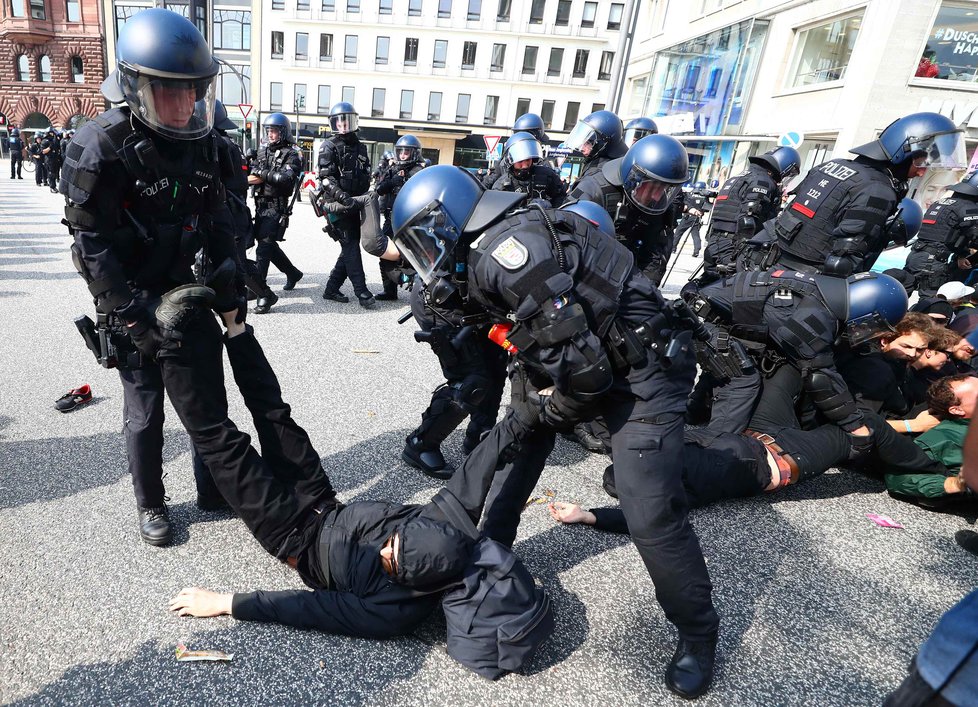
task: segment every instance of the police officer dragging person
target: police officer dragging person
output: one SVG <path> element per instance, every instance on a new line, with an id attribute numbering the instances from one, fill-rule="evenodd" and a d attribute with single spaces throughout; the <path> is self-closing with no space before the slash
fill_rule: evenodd
<path id="1" fill-rule="evenodd" d="M 726 181 L 714 199 L 704 258 L 704 272 L 698 282 L 703 286 L 735 271 L 737 255 L 745 240 L 752 238 L 765 222 L 775 217 L 780 209 L 782 197 L 781 185 L 784 180 L 799 173 L 800 157 L 797 151 L 790 147 L 779 147 L 761 155 L 748 158 L 750 164 L 747 171 Z"/>
<path id="2" fill-rule="evenodd" d="M 675 197 L 688 177 L 688 156 L 682 144 L 670 136 L 656 134 L 643 138 L 630 147 L 623 158 L 605 161 L 601 169 L 582 178 L 570 193 L 570 199 L 592 201 L 603 206 L 614 220 L 617 237 L 634 253 L 636 265 L 658 286 L 664 274 L 673 243 L 672 225 L 674 221 L 672 210 Z"/>
<path id="3" fill-rule="evenodd" d="M 566 197 L 566 185 L 562 182 L 558 173 L 544 162 L 542 146 L 536 137 L 526 132 L 517 132 L 505 141 L 502 162 L 504 173 L 491 185 L 493 190 L 522 192 L 532 199 L 539 199 L 546 202 L 546 206 L 559 207 Z"/>
<path id="4" fill-rule="evenodd" d="M 49 188 L 52 193 L 57 193 L 62 159 L 60 140 L 56 131 L 52 128 L 49 129 L 41 143 L 41 153 L 44 159 L 47 182 Z"/>
<path id="5" fill-rule="evenodd" d="M 208 468 L 243 473 L 263 463 L 228 417 L 220 332 L 212 316 L 191 305 L 212 301 L 216 309 L 243 318 L 245 298 L 236 276 L 234 237 L 220 169 L 221 138 L 212 130 L 218 65 L 197 28 L 181 15 L 162 9 L 147 9 L 132 16 L 120 32 L 117 44 L 118 67 L 103 81 L 102 92 L 111 103 L 122 103 L 81 126 L 70 144 L 59 187 L 66 198 L 65 220 L 73 237 L 72 258 L 95 301 L 106 334 L 94 346 L 106 366 L 118 365 L 123 388 L 123 416 L 127 453 L 138 509 L 140 536 L 149 544 L 166 545 L 172 538 L 162 474 L 164 390 L 189 434 L 192 444 Z M 202 246 L 217 291 L 193 283 L 192 265 Z M 200 506 L 211 507 L 221 498 L 209 477 L 196 479 Z"/>
<path id="6" fill-rule="evenodd" d="M 526 113 L 519 116 L 514 123 L 512 131 L 514 135 L 520 132 L 528 133 L 538 140 L 541 145 L 547 144 L 549 139 L 545 131 L 545 123 L 540 115 L 533 113 Z M 487 189 L 492 188 L 496 180 L 503 176 L 506 166 L 503 160 L 498 160 L 488 174 L 481 177 L 482 184 Z"/>
<path id="7" fill-rule="evenodd" d="M 700 547 L 686 516 L 687 505 L 680 478 L 684 410 L 696 370 L 683 323 L 637 266 L 630 250 L 599 233 L 590 222 L 569 211 L 545 209 L 536 203 L 520 209 L 526 195 L 484 189 L 471 174 L 451 166 L 434 166 L 406 183 L 393 207 L 394 241 L 435 297 L 479 305 L 493 322 L 512 324 L 503 342 L 517 351 L 513 373 L 513 408 L 530 410 L 538 422 L 522 446 L 522 451 L 503 469 L 504 479 L 487 505 L 483 532 L 506 545 L 513 543 L 522 510 L 554 446 L 556 431 L 569 429 L 583 419 L 603 416 L 610 432 L 622 504 L 634 542 L 653 579 L 659 603 L 680 632 L 679 644 L 665 676 L 669 688 L 689 698 L 706 692 L 711 681 L 719 620 L 711 601 L 711 585 Z M 644 205 L 667 199 L 672 185 L 653 176 L 629 173 L 628 187 Z M 553 394 L 540 398 L 534 391 L 552 386 Z"/>
<path id="8" fill-rule="evenodd" d="M 301 153 L 294 143 L 290 120 L 283 113 L 272 113 L 263 120 L 264 142 L 258 151 L 253 168 L 246 181 L 253 189 L 256 210 L 254 224 L 256 246 L 256 262 L 260 283 L 254 284 L 262 289 L 254 290 L 258 297 L 254 311 L 259 314 L 267 314 L 278 299 L 266 284 L 270 263 L 287 276 L 283 290 L 292 290 L 304 275 L 291 261 L 281 247 L 303 176 L 303 161 Z"/>
<path id="9" fill-rule="evenodd" d="M 795 189 L 795 197 L 779 216 L 773 226 L 779 252 L 777 263 L 799 271 L 824 273 L 843 277 L 866 269 L 865 257 L 906 194 L 908 180 L 925 173 L 929 166 L 958 166 L 965 164 L 962 134 L 951 120 L 939 114 L 925 112 L 912 114 L 894 121 L 884 129 L 875 141 L 849 149 L 858 156 L 854 159 L 834 159 L 813 168 Z"/>
<path id="10" fill-rule="evenodd" d="M 698 257 L 701 249 L 700 229 L 704 215 L 710 210 L 713 196 L 707 187 L 705 182 L 697 181 L 688 195 L 684 195 L 682 215 L 676 228 L 674 239 L 676 243 L 674 251 L 681 247 L 680 240 L 687 231 L 692 238 L 693 244 L 693 257 Z"/>
<path id="11" fill-rule="evenodd" d="M 358 138 L 358 115 L 351 103 L 341 101 L 331 108 L 329 118 L 332 134 L 323 141 L 318 157 L 319 178 L 323 185 L 327 198 L 321 205 L 327 220 L 325 231 L 340 244 L 341 252 L 328 278 L 322 295 L 324 299 L 345 303 L 349 301 L 348 297 L 340 292 L 340 288 L 349 277 L 360 306 L 367 308 L 374 307 L 375 299 L 367 287 L 360 250 L 360 223 L 363 198 L 370 186 L 370 164 L 366 146 Z"/>
<path id="12" fill-rule="evenodd" d="M 383 218 L 383 233 L 389 239 L 393 235 L 390 223 L 391 211 L 395 198 L 405 182 L 424 168 L 421 143 L 415 135 L 402 135 L 397 141 L 390 161 L 387 167 L 381 174 L 374 188 L 379 198 L 380 207 Z M 379 263 L 383 292 L 375 296 L 376 301 L 394 301 L 398 299 L 397 287 L 408 282 L 405 272 L 407 265 L 402 260 L 395 261 L 380 259 Z"/>
<path id="13" fill-rule="evenodd" d="M 624 127 L 623 140 L 626 147 L 630 147 L 640 139 L 649 135 L 658 134 L 658 128 L 655 122 L 650 118 L 644 117 L 641 117 L 630 120 Z"/>
<path id="14" fill-rule="evenodd" d="M 18 128 L 13 128 L 10 132 L 8 143 L 10 154 L 11 179 L 23 179 L 22 174 L 22 168 L 25 150 L 25 145 Z"/>
<path id="15" fill-rule="evenodd" d="M 957 276 L 956 269 L 969 270 L 974 267 L 972 258 L 978 263 L 978 256 L 972 256 L 978 247 L 978 170 L 968 175 L 960 182 L 950 186 L 951 196 L 934 201 L 924 215 L 916 241 L 903 269 L 915 277 L 916 287 L 922 298 L 933 297 L 939 287 Z"/>

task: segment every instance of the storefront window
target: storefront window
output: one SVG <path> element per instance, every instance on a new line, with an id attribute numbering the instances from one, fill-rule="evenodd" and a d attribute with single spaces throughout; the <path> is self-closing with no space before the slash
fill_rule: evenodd
<path id="1" fill-rule="evenodd" d="M 973 3 L 957 3 L 943 2 L 930 32 L 915 73 L 915 77 L 974 82 L 978 80 L 978 13 Z"/>
<path id="2" fill-rule="evenodd" d="M 799 32 L 795 56 L 790 74 L 789 87 L 799 87 L 843 79 L 861 26 L 862 14 L 840 19 Z"/>

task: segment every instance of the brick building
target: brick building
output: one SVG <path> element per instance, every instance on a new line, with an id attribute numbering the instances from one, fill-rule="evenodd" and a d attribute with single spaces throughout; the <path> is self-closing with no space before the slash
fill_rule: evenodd
<path id="1" fill-rule="evenodd" d="M 105 74 L 104 41 L 98 0 L 3 0 L 0 4 L 0 55 L 7 68 L 0 70 L 0 110 L 9 125 L 26 129 L 48 127 L 74 127 L 104 110 L 105 106 L 99 87 Z"/>

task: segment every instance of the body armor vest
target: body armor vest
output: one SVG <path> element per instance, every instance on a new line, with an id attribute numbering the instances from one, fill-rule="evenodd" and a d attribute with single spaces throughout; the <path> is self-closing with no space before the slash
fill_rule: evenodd
<path id="1" fill-rule="evenodd" d="M 956 195 L 949 198 L 939 200 L 934 202 L 924 215 L 918 235 L 918 249 L 925 249 L 943 246 L 942 250 L 953 251 L 963 251 L 978 244 L 978 202 Z"/>
<path id="2" fill-rule="evenodd" d="M 334 135 L 324 143 L 322 156 L 327 159 L 327 163 L 333 165 L 336 170 L 336 180 L 340 188 L 350 196 L 359 196 L 365 194 L 370 184 L 370 168 L 367 148 L 358 140 L 348 143 Z M 321 170 L 324 165 L 320 163 Z"/>
<path id="3" fill-rule="evenodd" d="M 256 169 L 272 172 L 282 171 L 286 166 L 295 161 L 298 155 L 298 150 L 294 145 L 286 143 L 278 146 L 265 146 L 259 150 L 256 162 Z M 286 210 L 295 185 L 281 184 L 272 184 L 266 179 L 264 183 L 259 185 L 255 195 L 257 200 L 273 203 L 276 210 L 281 211 Z M 295 174 L 295 179 L 302 179 L 301 171 Z M 301 155 L 297 160 L 301 166 Z"/>
<path id="4" fill-rule="evenodd" d="M 776 214 L 781 195 L 780 188 L 767 171 L 759 165 L 751 164 L 747 171 L 726 181 L 714 201 L 710 226 L 710 231 L 720 231 L 744 238 L 753 236 L 759 225 Z M 754 233 L 742 232 L 741 219 L 746 216 L 752 216 L 755 223 Z M 748 214 L 747 204 L 754 201 L 758 204 L 756 213 Z"/>
<path id="5" fill-rule="evenodd" d="M 528 194 L 530 198 L 536 198 L 551 201 L 560 194 L 560 178 L 553 170 L 548 167 L 538 164 L 532 166 L 530 175 L 528 179 L 520 179 L 508 173 L 496 180 L 492 186 L 493 190 L 512 191 Z"/>
<path id="6" fill-rule="evenodd" d="M 388 193 L 379 196 L 379 205 L 382 213 L 389 219 L 395 198 L 403 186 L 402 185 L 393 189 Z M 424 167 L 422 163 L 414 162 L 406 170 L 405 182 L 423 169 Z M 392 177 L 405 168 L 395 164 L 387 170 L 383 176 L 383 181 Z"/>

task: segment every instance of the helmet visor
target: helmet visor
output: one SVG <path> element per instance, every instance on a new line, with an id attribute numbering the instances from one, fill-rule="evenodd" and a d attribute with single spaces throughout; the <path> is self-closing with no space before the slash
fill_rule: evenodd
<path id="1" fill-rule="evenodd" d="M 396 158 L 398 162 L 403 164 L 417 161 L 418 155 L 418 150 L 416 147 L 406 146 L 396 147 Z"/>
<path id="2" fill-rule="evenodd" d="M 165 137 L 183 140 L 194 140 L 206 135 L 213 129 L 216 95 L 216 76 L 196 79 L 166 79 L 144 75 L 133 75 L 127 72 L 121 72 L 120 82 L 127 104 L 137 118 Z"/>
<path id="3" fill-rule="evenodd" d="M 681 188 L 681 184 L 669 183 L 651 175 L 636 164 L 633 166 L 623 184 L 624 191 L 629 201 L 641 210 L 650 214 L 661 214 L 668 208 Z"/>
<path id="4" fill-rule="evenodd" d="M 954 131 L 917 138 L 908 138 L 908 149 L 914 157 L 918 157 L 922 154 L 925 158 L 925 163 L 917 166 L 951 168 L 964 168 L 968 166 L 968 160 L 966 156 L 964 139 L 962 131 Z"/>
<path id="5" fill-rule="evenodd" d="M 635 142 L 642 138 L 655 133 L 647 128 L 631 128 L 624 131 L 624 141 L 627 146 L 631 146 Z"/>
<path id="6" fill-rule="evenodd" d="M 358 115 L 355 113 L 344 113 L 330 116 L 329 121 L 331 131 L 338 134 L 344 134 L 356 131 L 358 130 Z"/>
<path id="7" fill-rule="evenodd" d="M 874 311 L 847 322 L 846 329 L 842 336 L 852 348 L 867 342 L 885 333 L 896 331 L 880 313 Z"/>
<path id="8" fill-rule="evenodd" d="M 527 159 L 540 160 L 543 156 L 542 150 L 539 142 L 532 139 L 523 139 L 511 145 L 507 153 L 507 156 L 511 164 L 522 162 Z"/>
<path id="9" fill-rule="evenodd" d="M 448 229 L 449 221 L 440 203 L 436 202 L 424 210 L 420 216 L 399 231 L 393 238 L 401 254 L 414 268 L 425 283 L 429 283 L 434 279 L 436 271 L 445 269 L 455 237 L 449 235 Z"/>
<path id="10" fill-rule="evenodd" d="M 592 152 L 597 151 L 604 137 L 589 125 L 583 122 L 579 122 L 570 133 L 563 144 L 569 150 L 578 152 L 587 157 L 591 156 Z"/>

